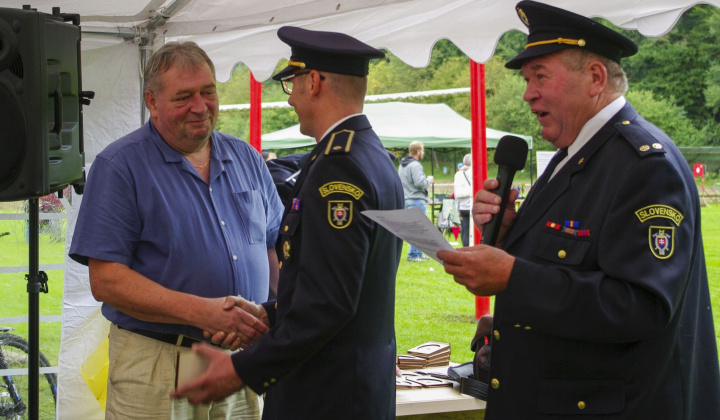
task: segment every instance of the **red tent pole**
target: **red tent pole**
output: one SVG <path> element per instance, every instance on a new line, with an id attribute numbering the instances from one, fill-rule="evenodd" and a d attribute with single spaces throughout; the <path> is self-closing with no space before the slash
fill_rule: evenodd
<path id="1" fill-rule="evenodd" d="M 485 80 L 485 76 L 484 65 L 470 59 L 471 93 L 470 91 L 471 107 L 472 137 L 471 146 L 472 158 L 473 196 L 481 189 L 484 182 L 487 178 L 487 154 L 486 121 Z M 484 315 L 490 313 L 490 302 L 489 297 L 476 296 L 475 301 L 475 318 L 478 319 Z M 474 237 L 475 246 L 480 243 L 481 236 L 476 229 Z"/>
<path id="2" fill-rule="evenodd" d="M 262 113 L 262 83 L 256 81 L 252 73 L 250 73 L 250 109 L 249 132 L 249 144 L 259 152 L 261 152 L 262 147 L 261 143 Z"/>

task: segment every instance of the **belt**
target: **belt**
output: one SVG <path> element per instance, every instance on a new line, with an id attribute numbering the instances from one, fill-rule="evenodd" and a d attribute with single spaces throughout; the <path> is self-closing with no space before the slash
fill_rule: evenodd
<path id="1" fill-rule="evenodd" d="M 161 333 L 150 331 L 138 329 L 132 329 L 132 330 L 124 328 L 116 324 L 116 326 L 120 329 L 135 333 L 143 336 L 163 342 L 183 347 L 191 347 L 193 343 L 200 342 L 200 341 L 188 336 L 180 334 L 171 334 Z"/>

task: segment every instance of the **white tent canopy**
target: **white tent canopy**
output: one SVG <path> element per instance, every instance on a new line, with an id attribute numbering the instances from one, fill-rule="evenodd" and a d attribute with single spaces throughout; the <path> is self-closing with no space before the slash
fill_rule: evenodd
<path id="1" fill-rule="evenodd" d="M 112 141 L 137 128 L 142 123 L 141 70 L 148 54 L 168 40 L 193 40 L 206 50 L 216 65 L 218 81 L 228 81 L 235 65 L 241 62 L 249 67 L 257 80 L 265 80 L 270 76 L 280 59 L 290 57 L 289 47 L 277 39 L 276 30 L 284 25 L 347 33 L 375 47 L 386 49 L 410 65 L 420 68 L 428 64 L 433 45 L 440 39 L 449 39 L 475 62 L 486 62 L 492 55 L 497 41 L 503 33 L 513 29 L 525 30 L 514 12 L 515 0 L 216 0 L 211 2 L 198 0 L 18 0 L 2 0 L 0 7 L 19 8 L 28 3 L 40 12 L 51 13 L 53 7 L 59 7 L 61 12 L 80 14 L 83 29 L 82 54 L 83 90 L 96 92 L 92 105 L 84 108 L 84 133 L 86 160 L 90 164 L 99 151 Z M 103 331 L 96 329 L 94 319 L 101 319 L 98 304 L 90 296 L 86 269 L 66 259 L 62 338 L 58 398 L 60 419 L 86 419 L 103 418 L 101 406 L 94 398 L 102 393 L 102 387 L 91 388 L 90 383 L 102 384 L 102 375 L 92 355 L 102 354 Z M 635 29 L 648 36 L 658 36 L 668 31 L 685 10 L 700 2 L 696 0 L 552 0 L 554 5 L 591 17 L 602 17 L 623 28 Z M 67 241 L 71 240 L 73 224 L 73 219 L 68 225 Z M 707 0 L 703 2 L 720 7 L 720 0 Z M 81 200 L 73 198 L 73 215 Z"/>
<path id="2" fill-rule="evenodd" d="M 420 67 L 427 65 L 433 45 L 440 39 L 449 39 L 476 62 L 486 62 L 492 55 L 497 41 L 502 34 L 513 29 L 525 30 L 514 10 L 515 0 L 223 0 L 211 2 L 195 0 L 36 0 L 30 4 L 39 11 L 49 13 L 56 5 L 64 13 L 80 13 L 83 30 L 83 89 L 97 92 L 92 105 L 85 108 L 85 143 L 86 161 L 92 162 L 96 154 L 112 141 L 138 127 L 141 122 L 141 51 L 150 51 L 168 40 L 185 39 L 196 41 L 205 49 L 216 64 L 218 81 L 228 80 L 235 65 L 241 62 L 249 67 L 257 80 L 265 80 L 270 76 L 280 59 L 290 57 L 290 48 L 277 39 L 276 30 L 283 25 L 295 25 L 311 29 L 344 32 L 379 48 L 385 48 L 410 65 Z M 685 10 L 699 2 L 695 0 L 554 0 L 552 4 L 587 16 L 602 17 L 623 28 L 639 30 L 643 35 L 658 36 L 668 31 Z M 28 0 L 2 0 L 2 7 L 21 8 Z M 708 0 L 704 2 L 720 7 L 720 0 Z"/>
<path id="3" fill-rule="evenodd" d="M 417 140 L 422 142 L 426 148 L 461 147 L 471 147 L 471 121 L 457 113 L 445 104 L 422 104 L 399 102 L 365 104 L 363 112 L 369 119 L 374 131 L 379 137 L 386 148 L 407 148 L 410 142 Z M 299 124 L 275 132 L 262 135 L 262 144 L 265 149 L 293 148 L 309 146 L 316 144 L 316 140 L 300 133 L 300 128 Z M 494 148 L 501 137 L 511 135 L 523 138 L 532 146 L 532 137 L 486 128 L 487 148 Z"/>

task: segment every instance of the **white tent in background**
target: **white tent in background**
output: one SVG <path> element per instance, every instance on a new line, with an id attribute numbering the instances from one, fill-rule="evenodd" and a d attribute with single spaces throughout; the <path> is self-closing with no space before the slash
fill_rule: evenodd
<path id="1" fill-rule="evenodd" d="M 482 63 L 491 58 L 497 41 L 503 33 L 513 29 L 525 30 L 514 10 L 516 0 L 221 0 L 211 2 L 192 0 L 34 0 L 31 6 L 41 12 L 51 13 L 53 7 L 59 7 L 62 13 L 75 13 L 81 15 L 83 90 L 96 92 L 92 105 L 84 108 L 84 134 L 86 161 L 90 163 L 107 144 L 138 127 L 142 123 L 141 75 L 145 60 L 153 50 L 170 40 L 193 40 L 205 49 L 216 64 L 218 81 L 227 81 L 235 65 L 241 61 L 249 67 L 257 80 L 264 80 L 270 76 L 280 59 L 289 57 L 289 47 L 277 39 L 276 30 L 285 25 L 347 33 L 375 47 L 386 49 L 408 64 L 420 68 L 428 64 L 433 45 L 440 39 L 449 39 L 474 61 Z M 102 374 L 92 369 L 92 356 L 102 353 L 103 327 L 92 321 L 99 318 L 99 305 L 90 295 L 86 268 L 66 259 L 62 342 L 60 360 L 58 416 L 62 419 L 87 419 L 103 418 L 103 412 L 88 384 Z M 648 36 L 658 36 L 670 29 L 685 10 L 699 2 L 695 0 L 552 0 L 554 5 L 588 16 L 605 18 L 614 24 L 627 29 L 635 29 Z M 3 0 L 1 7 L 20 8 L 29 0 Z M 720 0 L 705 0 L 709 4 L 720 7 Z M 73 206 L 78 206 L 82 197 L 73 197 Z M 73 236 L 68 229 L 67 242 Z"/>
<path id="2" fill-rule="evenodd" d="M 469 148 L 471 144 L 471 121 L 460 115 L 445 104 L 421 104 L 401 102 L 365 104 L 363 112 L 368 118 L 374 130 L 386 148 L 407 148 L 411 141 L 421 141 L 426 148 L 447 148 L 464 147 Z M 265 149 L 295 148 L 313 145 L 317 142 L 313 139 L 300 133 L 299 124 L 275 132 L 262 135 L 262 144 Z M 532 146 L 532 137 L 486 128 L 487 148 L 494 148 L 501 137 L 511 135 L 523 138 Z"/>

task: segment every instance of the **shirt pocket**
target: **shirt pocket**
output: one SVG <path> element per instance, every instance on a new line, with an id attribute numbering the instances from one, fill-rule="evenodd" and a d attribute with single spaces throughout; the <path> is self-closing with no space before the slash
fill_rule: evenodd
<path id="1" fill-rule="evenodd" d="M 267 228 L 265 208 L 259 191 L 255 190 L 248 191 L 238 192 L 233 194 L 234 199 L 240 218 L 242 225 L 249 243 L 253 244 L 266 242 L 266 226 Z"/>
<path id="2" fill-rule="evenodd" d="M 563 233 L 558 233 L 554 232 L 544 232 L 540 237 L 534 248 L 534 255 L 545 260 L 550 261 L 554 263 L 568 265 L 578 265 L 582 262 L 590 248 L 591 244 L 590 240 L 586 238 Z"/>

